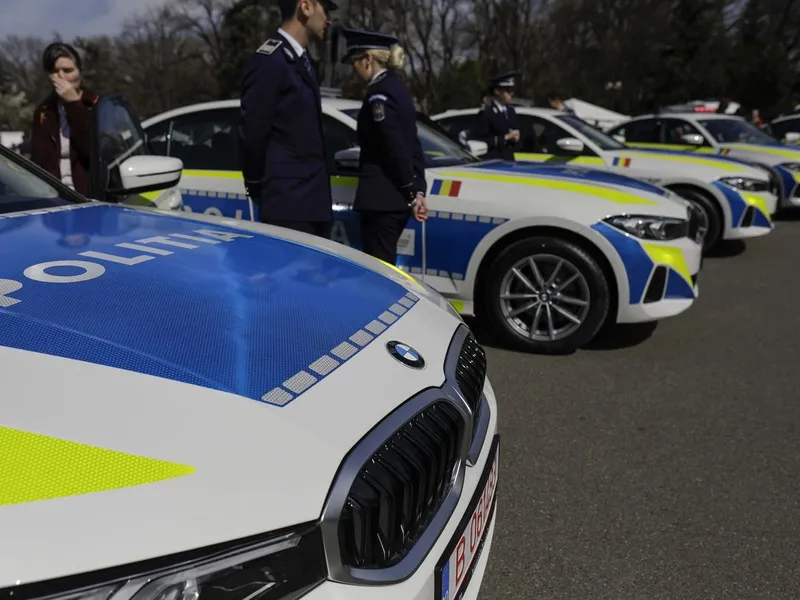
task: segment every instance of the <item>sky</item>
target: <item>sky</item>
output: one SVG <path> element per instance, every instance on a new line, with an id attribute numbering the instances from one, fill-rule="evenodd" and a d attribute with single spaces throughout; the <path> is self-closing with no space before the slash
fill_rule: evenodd
<path id="1" fill-rule="evenodd" d="M 163 4 L 170 0 L 0 0 L 0 39 L 12 34 L 23 36 L 30 35 L 50 37 L 57 33 L 65 40 L 69 40 L 78 35 L 84 36 L 108 34 L 113 35 L 119 31 L 125 19 L 150 6 Z"/>

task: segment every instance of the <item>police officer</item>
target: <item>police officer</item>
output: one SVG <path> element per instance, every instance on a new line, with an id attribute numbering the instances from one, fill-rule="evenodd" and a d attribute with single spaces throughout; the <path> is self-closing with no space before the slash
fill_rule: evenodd
<path id="1" fill-rule="evenodd" d="M 323 135 L 319 83 L 309 58 L 307 49 L 311 41 L 323 39 L 326 27 L 331 24 L 330 13 L 339 7 L 332 0 L 278 0 L 282 21 L 281 27 L 248 59 L 242 75 L 239 131 L 241 166 L 248 194 L 259 206 L 259 219 L 263 222 L 329 238 L 332 226 L 332 201 Z"/>
<path id="2" fill-rule="evenodd" d="M 344 28 L 343 33 L 348 46 L 341 62 L 351 64 L 358 77 L 368 83 L 365 100 L 358 115 L 358 136 L 360 148 L 360 177 L 353 208 L 360 216 L 363 251 L 392 265 L 396 263 L 397 243 L 411 214 L 420 222 L 427 218 L 425 162 L 421 144 L 417 135 L 416 110 L 413 99 L 397 72 L 404 65 L 405 53 L 394 37 L 378 33 Z"/>
<path id="3" fill-rule="evenodd" d="M 486 160 L 497 159 L 514 160 L 514 152 L 519 147 L 521 136 L 516 113 L 510 102 L 513 97 L 518 72 L 511 72 L 495 78 L 490 81 L 489 91 L 491 95 L 479 113 L 476 138 L 487 143 L 489 149 L 485 156 Z"/>

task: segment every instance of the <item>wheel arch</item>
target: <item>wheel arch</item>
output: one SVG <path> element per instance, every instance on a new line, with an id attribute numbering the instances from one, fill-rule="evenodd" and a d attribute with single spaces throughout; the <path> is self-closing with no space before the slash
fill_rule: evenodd
<path id="1" fill-rule="evenodd" d="M 611 294 L 608 319 L 619 320 L 620 298 L 628 294 L 628 284 L 623 265 L 612 246 L 599 234 L 588 228 L 586 233 L 557 224 L 530 224 L 508 231 L 493 241 L 481 257 L 476 269 L 472 287 L 476 316 L 483 312 L 483 293 L 490 267 L 501 253 L 516 242 L 536 236 L 548 236 L 560 238 L 575 244 L 596 260 L 607 279 Z M 615 259 L 609 258 L 614 255 Z"/>
<path id="2" fill-rule="evenodd" d="M 688 190 L 700 194 L 710 200 L 719 212 L 722 217 L 723 228 L 720 239 L 725 239 L 733 227 L 731 209 L 722 192 L 711 185 L 693 181 L 679 180 L 674 180 L 662 184 L 662 186 L 680 195 L 680 190 Z"/>

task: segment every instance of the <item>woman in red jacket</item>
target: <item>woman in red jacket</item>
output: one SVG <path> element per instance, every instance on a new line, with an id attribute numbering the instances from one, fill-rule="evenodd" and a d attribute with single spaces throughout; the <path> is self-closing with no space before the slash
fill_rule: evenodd
<path id="1" fill-rule="evenodd" d="M 99 97 L 82 87 L 80 56 L 73 47 L 64 43 L 58 42 L 48 46 L 43 53 L 43 67 L 53 85 L 53 90 L 45 100 L 35 108 L 31 140 L 31 160 L 72 188 L 85 195 L 89 188 L 91 110 Z"/>

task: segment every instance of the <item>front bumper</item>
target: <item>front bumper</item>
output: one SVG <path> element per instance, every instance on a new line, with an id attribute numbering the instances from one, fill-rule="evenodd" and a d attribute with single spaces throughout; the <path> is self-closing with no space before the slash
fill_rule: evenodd
<path id="1" fill-rule="evenodd" d="M 598 223 L 591 228 L 599 232 L 611 243 L 618 255 L 620 265 L 617 275 L 619 291 L 617 323 L 647 322 L 675 316 L 689 309 L 699 295 L 698 276 L 702 262 L 702 246 L 688 237 L 666 242 L 643 240 L 624 233 L 604 223 Z"/>
<path id="2" fill-rule="evenodd" d="M 326 581 L 304 596 L 302 600 L 374 600 L 377 596 L 383 600 L 413 600 L 454 599 L 456 590 L 454 584 L 458 584 L 464 600 L 476 600 L 483 580 L 493 542 L 497 512 L 496 478 L 498 461 L 490 460 L 496 456 L 497 426 L 496 397 L 487 378 L 484 390 L 489 416 L 488 426 L 482 447 L 473 465 L 466 468 L 460 497 L 444 528 L 422 562 L 407 579 L 396 583 L 384 585 L 349 584 L 332 581 Z M 458 550 L 462 536 L 464 537 L 463 549 Z M 491 487 L 491 500 L 487 499 L 487 491 Z"/>

